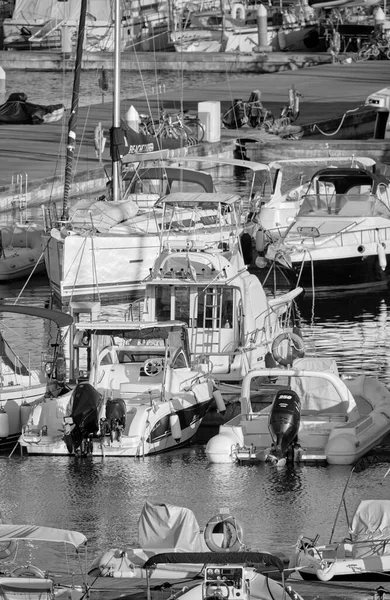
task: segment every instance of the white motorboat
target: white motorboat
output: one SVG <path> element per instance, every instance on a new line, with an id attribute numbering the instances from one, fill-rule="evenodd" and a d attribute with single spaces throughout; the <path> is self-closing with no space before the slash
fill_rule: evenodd
<path id="1" fill-rule="evenodd" d="M 26 364 L 14 351 L 6 340 L 5 330 L 12 330 L 13 322 L 3 318 L 2 323 L 4 332 L 0 336 L 0 373 L 1 377 L 0 392 L 0 449 L 5 449 L 16 443 L 23 427 L 26 422 L 35 402 L 46 396 L 58 396 L 66 390 L 64 360 L 61 350 L 61 327 L 69 326 L 73 321 L 72 317 L 59 311 L 19 305 L 0 305 L 0 313 L 25 315 L 49 320 L 57 324 L 58 330 L 57 351 L 38 369 L 32 368 L 31 364 Z"/>
<path id="2" fill-rule="evenodd" d="M 241 395 L 241 413 L 220 427 L 219 433 L 207 442 L 206 453 L 210 461 L 215 463 L 234 462 L 267 461 L 278 464 L 285 464 L 288 459 L 307 462 L 327 462 L 331 464 L 352 464 L 381 442 L 390 429 L 390 393 L 385 386 L 376 379 L 362 375 L 354 379 L 343 380 L 339 377 L 335 361 L 329 359 L 311 358 L 295 359 L 291 368 L 281 369 L 257 369 L 250 372 L 244 377 Z M 250 386 L 252 381 L 260 377 L 279 378 L 277 391 L 273 403 L 258 412 L 253 412 L 250 396 Z M 297 344 L 300 340 L 293 334 L 285 334 L 281 343 L 290 335 L 292 344 Z M 274 355 L 279 356 L 279 349 L 274 345 Z M 286 359 L 280 359 L 286 365 Z"/>
<path id="3" fill-rule="evenodd" d="M 157 259 L 147 281 L 143 309 L 144 318 L 148 320 L 165 320 L 176 319 L 186 322 L 188 326 L 191 360 L 197 364 L 202 363 L 217 382 L 239 382 L 251 369 L 275 365 L 271 355 L 273 340 L 284 331 L 292 331 L 294 320 L 294 300 L 301 293 L 302 287 L 276 297 L 267 297 L 259 279 L 248 271 L 243 258 L 240 246 L 237 242 L 232 248 L 226 251 L 221 250 L 192 251 L 184 247 L 164 250 Z M 234 389 L 235 396 L 239 393 L 239 389 Z"/>
<path id="4" fill-rule="evenodd" d="M 272 192 L 268 198 L 260 198 L 257 216 L 260 231 L 265 232 L 266 242 L 275 241 L 284 235 L 292 222 L 296 217 L 305 195 L 315 193 L 313 186 L 313 175 L 321 169 L 329 167 L 336 168 L 363 168 L 375 172 L 376 163 L 372 158 L 351 156 L 327 156 L 314 158 L 290 159 L 285 159 L 274 161 L 269 164 L 274 185 Z M 264 251 L 264 242 L 261 238 L 258 250 Z"/>
<path id="5" fill-rule="evenodd" d="M 305 195 L 297 217 L 281 240 L 268 246 L 266 256 L 274 260 L 276 256 L 279 261 L 291 266 L 299 276 L 299 284 L 309 291 L 314 287 L 316 292 L 324 290 L 359 289 L 387 288 L 389 271 L 388 262 L 390 255 L 387 248 L 390 231 L 390 194 L 389 179 L 363 169 L 355 169 L 327 168 L 318 172 L 313 178 L 310 188 L 313 192 Z"/>
<path id="6" fill-rule="evenodd" d="M 0 559 L 1 563 L 0 586 L 0 595 L 5 600 L 27 599 L 32 600 L 49 600 L 54 597 L 63 600 L 80 600 L 85 597 L 89 597 L 86 574 L 84 570 L 83 558 L 85 561 L 87 538 L 79 532 L 29 524 L 0 524 Z M 44 553 L 43 549 L 57 556 L 57 564 L 48 560 L 48 555 Z M 77 575 L 78 582 L 74 582 Z"/>
<path id="7" fill-rule="evenodd" d="M 16 225 L 2 227 L 0 234 L 0 282 L 7 282 L 26 278 L 30 276 L 45 273 L 46 269 L 44 259 L 42 241 L 43 228 L 33 224 L 14 224 Z"/>
<path id="8" fill-rule="evenodd" d="M 144 566 L 148 572 L 162 563 L 169 563 L 173 564 L 197 561 L 204 566 L 203 582 L 187 585 L 175 593 L 175 597 L 184 600 L 201 600 L 223 598 L 230 600 L 239 598 L 243 600 L 283 600 L 290 598 L 297 600 L 302 600 L 301 596 L 290 586 L 285 584 L 284 563 L 280 558 L 267 552 L 184 553 L 165 553 L 151 557 Z M 151 598 L 149 585 L 147 599 Z M 272 577 L 280 577 L 280 582 Z"/>
<path id="9" fill-rule="evenodd" d="M 87 365 L 88 379 L 78 383 L 73 391 L 56 399 L 46 400 L 35 406 L 19 440 L 21 447 L 26 448 L 29 454 L 88 454 L 102 456 L 131 456 L 138 457 L 168 451 L 189 443 L 196 433 L 213 397 L 213 385 L 209 376 L 190 367 L 187 329 L 185 324 L 176 321 L 135 323 L 127 320 L 119 321 L 103 320 L 75 323 L 76 332 L 72 352 L 76 362 L 71 365 L 71 371 L 80 375 L 80 360 L 84 359 Z"/>
<path id="10" fill-rule="evenodd" d="M 96 577 L 146 579 L 148 574 L 144 566 L 148 559 L 158 554 L 178 552 L 179 556 L 184 552 L 200 553 L 209 552 L 229 552 L 245 551 L 243 540 L 243 530 L 238 520 L 225 509 L 210 519 L 203 530 L 199 525 L 194 514 L 190 509 L 165 503 L 161 504 L 153 504 L 147 501 L 142 508 L 138 523 L 138 548 L 118 548 L 106 550 L 99 556 L 95 560 L 88 571 L 89 575 Z M 196 578 L 203 569 L 203 563 L 194 558 L 194 562 L 161 563 L 150 571 L 150 578 L 166 581 Z"/>
<path id="11" fill-rule="evenodd" d="M 378 580 L 382 577 L 388 578 L 390 571 L 390 501 L 386 499 L 372 498 L 361 500 L 353 514 L 349 514 L 346 499 L 346 495 L 354 469 L 353 467 L 343 492 L 329 539 L 328 543 L 319 543 L 319 535 L 311 538 L 300 535 L 290 557 L 289 567 L 297 570 L 304 579 L 318 579 L 322 581 L 329 581 L 333 579 L 357 579 L 374 578 Z M 348 535 L 340 540 L 334 542 L 333 537 L 339 518 L 342 505 L 345 510 L 346 523 L 348 527 Z"/>

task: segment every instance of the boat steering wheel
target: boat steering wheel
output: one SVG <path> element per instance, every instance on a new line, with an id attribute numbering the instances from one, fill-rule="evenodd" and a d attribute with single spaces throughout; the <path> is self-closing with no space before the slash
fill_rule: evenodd
<path id="1" fill-rule="evenodd" d="M 216 581 L 208 582 L 206 590 L 206 598 L 228 598 L 230 594 L 229 586 L 225 582 L 218 580 L 214 580 Z"/>
<path id="2" fill-rule="evenodd" d="M 147 376 L 152 377 L 158 375 L 163 369 L 163 358 L 150 358 L 152 359 L 148 359 L 144 362 L 143 367 L 144 371 Z"/>

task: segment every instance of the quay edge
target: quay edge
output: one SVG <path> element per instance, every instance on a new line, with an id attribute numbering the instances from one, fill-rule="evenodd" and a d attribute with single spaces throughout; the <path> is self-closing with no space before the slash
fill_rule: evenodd
<path id="1" fill-rule="evenodd" d="M 332 60 L 329 53 L 301 53 L 267 52 L 246 54 L 242 53 L 219 53 L 197 52 L 177 53 L 173 52 L 137 53 L 130 51 L 123 51 L 121 61 L 121 70 L 130 72 L 147 71 L 175 71 L 241 73 L 273 73 L 300 69 L 323 64 L 330 64 Z M 74 67 L 74 57 L 57 52 L 11 51 L 0 51 L 0 63 L 4 70 L 43 71 L 72 71 Z M 108 71 L 113 71 L 113 54 L 108 52 L 90 52 L 83 55 L 82 69 L 86 71 L 94 71 L 99 70 L 103 67 Z"/>

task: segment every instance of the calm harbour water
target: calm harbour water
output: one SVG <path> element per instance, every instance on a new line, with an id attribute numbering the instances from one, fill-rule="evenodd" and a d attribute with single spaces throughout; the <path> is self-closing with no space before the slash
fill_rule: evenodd
<path id="1" fill-rule="evenodd" d="M 209 465 L 204 452 L 204 445 L 195 443 L 188 448 L 140 460 L 128 458 L 97 459 L 68 457 L 21 457 L 16 451 L 11 458 L 0 457 L 0 512 L 14 522 L 34 523 L 80 530 L 89 538 L 89 558 L 110 547 L 130 547 L 137 544 L 137 521 L 144 501 L 166 502 L 191 508 L 202 527 L 222 507 L 227 507 L 243 526 L 246 544 L 251 548 L 289 553 L 299 534 L 320 534 L 323 541 L 328 539 L 344 487 L 351 467 L 300 465 L 278 469 L 265 465 L 240 466 L 234 465 Z M 386 384 L 390 384 L 389 344 L 387 333 L 390 326 L 390 299 L 388 293 L 371 295 L 324 298 L 313 303 L 309 298 L 299 303 L 304 338 L 310 354 L 328 355 L 336 359 L 341 373 L 348 375 L 363 373 L 375 375 Z M 353 510 L 362 497 L 389 497 L 390 477 L 381 485 L 381 479 L 389 466 L 387 462 L 390 455 L 383 451 L 377 463 L 362 473 L 354 474 L 348 494 L 347 505 Z M 42 340 L 51 341 L 49 329 L 44 328 L 40 320 L 5 317 L 3 325 L 4 334 L 22 354 L 30 350 L 36 361 L 40 359 L 38 349 Z M 31 282 L 23 294 L 23 303 L 42 305 L 49 300 L 48 282 L 43 278 Z M 9 286 L 0 286 L 0 296 L 6 302 L 13 302 L 20 291 L 20 283 Z M 335 540 L 347 534 L 344 518 L 336 530 Z M 104 312 L 122 314 L 126 306 L 104 307 Z M 12 335 L 7 324 L 13 327 Z"/>
<path id="2" fill-rule="evenodd" d="M 0 514 L 15 523 L 30 523 L 79 530 L 88 537 L 90 560 L 104 549 L 117 547 L 124 548 L 137 545 L 137 521 L 144 501 L 166 502 L 191 508 L 202 527 L 222 507 L 227 507 L 243 526 L 245 542 L 250 548 L 289 553 L 299 534 L 320 534 L 322 541 L 328 541 L 342 493 L 351 467 L 298 465 L 277 469 L 269 465 L 209 465 L 202 444 L 194 445 L 165 455 L 140 459 L 124 458 L 22 457 L 16 452 L 10 457 L 0 456 Z M 346 375 L 371 374 L 390 386 L 390 296 L 388 292 L 362 296 L 352 294 L 318 299 L 306 298 L 299 302 L 304 339 L 309 353 L 336 358 L 341 373 Z M 2 333 L 16 351 L 35 368 L 40 364 L 42 349 L 54 342 L 54 331 L 39 320 L 25 317 L 5 315 L 2 324 Z M 388 498 L 390 493 L 390 476 L 381 486 L 381 480 L 388 467 L 385 451 L 377 463 L 352 478 L 346 504 L 353 510 L 361 498 Z M 23 283 L 0 285 L 0 297 L 3 303 L 12 303 L 21 296 L 20 303 L 42 306 L 50 302 L 49 282 L 43 277 L 32 279 L 21 295 Z M 30 101 L 46 103 L 64 101 L 54 82 L 51 90 L 42 94 L 36 83 L 36 74 L 7 73 L 7 91 L 29 91 Z M 342 519 L 334 534 L 336 540 L 348 532 Z M 90 74 L 90 84 L 100 101 L 96 74 Z M 122 305 L 103 309 L 121 315 L 127 307 Z M 127 97 L 138 92 L 132 88 L 123 90 Z M 82 94 L 91 100 L 91 88 Z"/>

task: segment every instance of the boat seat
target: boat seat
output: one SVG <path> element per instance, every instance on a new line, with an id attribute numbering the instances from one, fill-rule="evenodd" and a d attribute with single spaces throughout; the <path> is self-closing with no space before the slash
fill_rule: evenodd
<path id="1" fill-rule="evenodd" d="M 54 596 L 53 580 L 49 579 L 17 577 L 0 577 L 0 600 L 52 600 Z"/>

